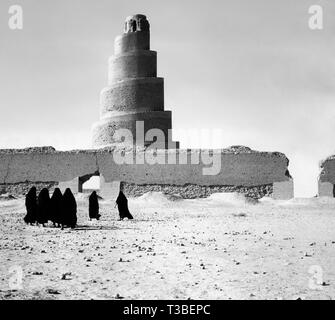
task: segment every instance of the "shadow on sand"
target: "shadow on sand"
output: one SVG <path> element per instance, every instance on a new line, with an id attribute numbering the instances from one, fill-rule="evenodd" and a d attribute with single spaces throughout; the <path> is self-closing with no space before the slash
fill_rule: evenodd
<path id="1" fill-rule="evenodd" d="M 139 228 L 131 228 L 129 227 L 125 228 L 113 226 L 104 226 L 86 225 L 79 225 L 75 228 L 71 230 L 76 231 L 85 231 L 102 230 L 123 230 L 127 229 L 132 230 L 137 229 Z"/>
<path id="2" fill-rule="evenodd" d="M 131 223 L 135 224 L 133 223 L 140 222 L 166 222 L 166 220 L 161 219 L 157 219 L 151 218 L 153 219 L 142 219 L 126 220 L 126 219 L 122 221 L 121 222 L 118 218 L 118 220 L 113 220 L 111 221 L 119 222 L 123 223 L 123 222 L 127 223 L 127 222 Z"/>

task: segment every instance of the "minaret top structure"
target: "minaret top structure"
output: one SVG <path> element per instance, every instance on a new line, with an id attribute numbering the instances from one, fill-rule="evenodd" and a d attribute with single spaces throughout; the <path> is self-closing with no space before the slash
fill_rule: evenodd
<path id="1" fill-rule="evenodd" d="M 117 55 L 128 52 L 136 50 L 150 50 L 150 25 L 145 15 L 141 14 L 135 14 L 137 15 L 128 16 L 125 21 L 124 28 L 124 33 L 116 37 L 114 47 L 114 51 L 115 55 Z"/>
<path id="2" fill-rule="evenodd" d="M 128 16 L 125 21 L 125 26 L 124 33 L 135 32 L 142 31 L 149 32 L 150 29 L 150 25 L 145 15 L 139 14 L 135 14 L 137 15 Z"/>

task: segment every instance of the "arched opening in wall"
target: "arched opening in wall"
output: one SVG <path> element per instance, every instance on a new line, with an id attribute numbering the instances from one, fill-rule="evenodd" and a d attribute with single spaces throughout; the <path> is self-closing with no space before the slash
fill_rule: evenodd
<path id="1" fill-rule="evenodd" d="M 130 31 L 135 32 L 137 31 L 137 23 L 134 19 L 131 23 L 131 26 L 132 30 Z"/>
<path id="2" fill-rule="evenodd" d="M 86 193 L 93 192 L 91 191 L 96 191 L 100 189 L 100 177 L 99 173 L 93 173 L 95 174 L 91 174 L 80 177 L 80 186 L 81 192 Z"/>
<path id="3" fill-rule="evenodd" d="M 82 188 L 83 192 L 84 193 L 92 191 L 96 191 L 100 190 L 100 176 L 92 176 L 91 178 L 84 183 Z"/>

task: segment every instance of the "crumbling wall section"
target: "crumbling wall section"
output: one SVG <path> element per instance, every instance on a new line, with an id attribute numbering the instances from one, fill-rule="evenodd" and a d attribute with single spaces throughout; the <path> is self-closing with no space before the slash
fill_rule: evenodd
<path id="1" fill-rule="evenodd" d="M 236 186 L 203 186 L 191 184 L 187 184 L 182 186 L 176 185 L 169 185 L 163 184 L 159 185 L 155 184 L 154 185 L 146 184 L 141 185 L 135 184 L 123 183 L 123 191 L 127 196 L 132 197 L 138 197 L 148 192 L 161 192 L 168 195 L 177 195 L 184 199 L 208 198 L 212 194 L 217 193 L 236 192 L 241 193 L 250 198 L 257 199 L 262 198 L 266 196 L 270 197 L 273 192 L 273 188 L 272 184 L 256 186 L 252 187 Z"/>
<path id="2" fill-rule="evenodd" d="M 321 169 L 318 181 L 318 195 L 320 196 L 333 197 L 335 196 L 334 192 L 335 178 L 335 155 L 333 155 L 320 162 L 320 169 Z"/>
<path id="3" fill-rule="evenodd" d="M 38 194 L 43 188 L 47 188 L 51 194 L 58 185 L 58 182 L 21 182 L 23 183 L 5 184 L 0 184 L 0 195 L 3 194 L 9 194 L 18 197 L 22 196 L 27 194 L 31 187 L 35 186 L 37 190 Z"/>
<path id="4" fill-rule="evenodd" d="M 17 150 L 0 150 L 0 185 L 34 182 L 66 182 L 81 177 L 99 172 L 106 184 L 115 181 L 123 181 L 131 185 L 139 185 L 133 192 L 138 194 L 152 188 L 168 188 L 171 192 L 175 192 L 176 188 L 186 197 L 191 198 L 196 196 L 203 197 L 217 191 L 222 192 L 226 190 L 243 190 L 257 198 L 261 195 L 271 193 L 270 184 L 291 181 L 288 169 L 288 160 L 284 154 L 277 152 L 259 152 L 240 146 L 226 149 L 212 150 L 152 150 L 148 153 L 148 149 L 107 148 L 103 149 L 91 150 L 57 151 L 53 147 L 32 148 Z M 152 160 L 159 156 L 163 162 L 156 163 Z M 119 162 L 122 157 L 129 159 L 127 163 Z M 185 189 L 185 185 L 194 185 Z"/>

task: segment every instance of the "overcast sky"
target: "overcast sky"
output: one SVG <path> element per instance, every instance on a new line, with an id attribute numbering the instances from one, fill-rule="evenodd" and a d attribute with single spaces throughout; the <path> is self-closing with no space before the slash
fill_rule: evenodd
<path id="1" fill-rule="evenodd" d="M 181 130 L 190 129 L 222 129 L 223 137 L 215 142 L 215 146 L 245 145 L 261 151 L 282 151 L 290 160 L 290 171 L 295 180 L 296 196 L 314 196 L 317 191 L 318 162 L 335 151 L 335 53 L 335 0 L 217 0 L 195 1 L 173 0 L 166 1 L 62 0 L 0 0 L 0 148 L 15 148 L 50 145 L 62 150 L 91 147 L 91 126 L 99 117 L 99 93 L 107 83 L 107 59 L 113 52 L 114 38 L 123 32 L 124 20 L 128 15 L 139 13 L 147 15 L 151 25 L 151 47 L 158 52 L 158 75 L 165 78 L 165 108 L 173 111 L 173 128 Z M 24 19 L 23 30 L 10 30 L 8 26 L 8 7 L 16 3 L 23 7 Z M 308 27 L 309 7 L 316 4 L 322 6 L 324 11 L 324 30 L 312 30 Z M 175 139 L 181 140 L 181 147 L 207 147 L 204 138 L 194 145 L 180 131 L 176 130 Z"/>

